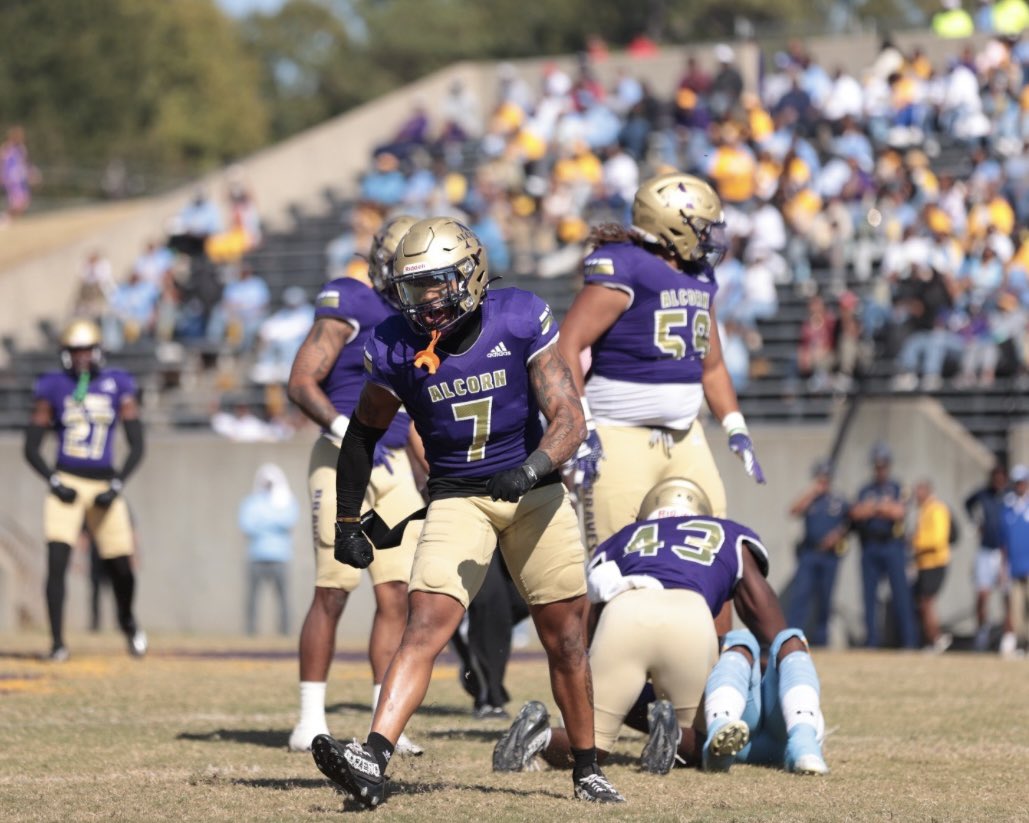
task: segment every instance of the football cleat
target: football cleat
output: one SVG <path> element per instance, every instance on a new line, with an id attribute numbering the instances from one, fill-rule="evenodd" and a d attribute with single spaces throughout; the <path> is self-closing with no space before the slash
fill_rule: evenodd
<path id="1" fill-rule="evenodd" d="M 133 634 L 127 637 L 129 653 L 135 657 L 142 657 L 146 655 L 148 648 L 148 639 L 146 633 L 141 630 L 136 630 Z"/>
<path id="2" fill-rule="evenodd" d="M 54 646 L 51 651 L 46 657 L 47 660 L 51 662 L 65 662 L 69 660 L 70 654 L 66 646 L 62 645 Z"/>
<path id="3" fill-rule="evenodd" d="M 641 767 L 643 771 L 656 774 L 667 774 L 674 764 L 678 747 L 682 734 L 673 705 L 668 700 L 659 700 L 651 703 L 648 708 L 648 722 L 649 736 L 641 755 Z"/>
<path id="4" fill-rule="evenodd" d="M 702 751 L 702 767 L 704 771 L 721 772 L 727 772 L 733 763 L 736 755 L 746 746 L 749 741 L 750 730 L 747 724 L 741 720 L 731 720 L 714 726 L 709 732 Z"/>
<path id="5" fill-rule="evenodd" d="M 419 756 L 424 753 L 424 749 L 420 746 L 412 741 L 405 733 L 401 733 L 394 750 L 395 754 L 407 756 Z"/>
<path id="6" fill-rule="evenodd" d="M 508 730 L 497 743 L 493 752 L 493 771 L 498 772 L 514 772 L 529 769 L 535 756 L 546 747 L 550 739 L 549 716 L 545 705 L 538 701 L 529 701 L 523 707 Z"/>
<path id="7" fill-rule="evenodd" d="M 327 726 L 323 725 L 319 727 L 305 726 L 299 722 L 292 731 L 289 740 L 288 745 L 289 751 L 300 752 L 310 752 L 312 748 L 312 742 L 315 737 L 319 735 L 324 735 L 329 736 L 329 731 Z"/>
<path id="8" fill-rule="evenodd" d="M 785 761 L 786 770 L 792 773 L 804 775 L 825 775 L 829 773 L 829 769 L 824 760 L 815 728 L 805 723 L 796 726 L 792 729 L 787 738 Z"/>
<path id="9" fill-rule="evenodd" d="M 374 808 L 385 800 L 385 779 L 373 754 L 356 740 L 344 745 L 328 735 L 318 735 L 313 739 L 311 748 L 315 764 L 322 773 L 345 792 L 369 808 Z"/>
<path id="10" fill-rule="evenodd" d="M 598 765 L 594 763 L 591 774 L 584 775 L 577 779 L 573 778 L 575 798 L 583 801 L 601 803 L 620 803 L 625 802 L 625 798 L 618 792 L 604 775 Z"/>

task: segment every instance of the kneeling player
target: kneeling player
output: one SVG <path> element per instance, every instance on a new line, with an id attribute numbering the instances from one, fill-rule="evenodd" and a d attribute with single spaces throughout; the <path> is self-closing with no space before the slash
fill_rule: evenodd
<path id="1" fill-rule="evenodd" d="M 602 608 L 590 652 L 595 684 L 597 754 L 607 755 L 650 677 L 657 698 L 647 711 L 650 735 L 640 760 L 645 771 L 667 773 L 678 755 L 684 762 L 702 762 L 710 770 L 725 770 L 737 756 L 750 762 L 774 762 L 777 744 L 779 762 L 794 772 L 826 773 L 821 754 L 822 719 L 818 700 L 818 682 L 801 631 L 787 629 L 776 595 L 767 582 L 768 555 L 756 534 L 738 523 L 709 516 L 710 503 L 695 483 L 674 477 L 653 487 L 640 508 L 647 518 L 623 529 L 601 545 L 590 564 L 589 585 L 594 614 Z M 562 728 L 551 729 L 544 704 L 531 700 L 493 750 L 495 771 L 524 770 L 538 753 L 557 766 L 567 758 L 568 744 Z M 715 664 L 716 641 L 711 619 L 730 598 L 751 632 L 730 632 L 722 658 Z M 772 644 L 769 672 L 762 682 L 757 666 L 757 640 Z M 693 727 L 703 693 L 708 733 L 702 744 Z"/>

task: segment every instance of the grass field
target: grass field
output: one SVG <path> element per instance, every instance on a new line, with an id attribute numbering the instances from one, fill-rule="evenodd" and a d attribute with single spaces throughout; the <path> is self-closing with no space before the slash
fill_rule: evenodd
<path id="1" fill-rule="evenodd" d="M 490 770 L 491 748 L 507 723 L 472 719 L 453 664 L 439 664 L 425 705 L 408 730 L 428 750 L 422 758 L 395 761 L 387 806 L 365 813 L 333 790 L 307 755 L 288 753 L 285 744 L 296 715 L 296 668 L 289 641 L 155 637 L 147 660 L 129 659 L 118 636 L 70 637 L 73 659 L 62 665 L 45 664 L 33 656 L 47 644 L 41 635 L 0 636 L 0 820 L 51 821 L 223 821 L 332 820 L 343 814 L 371 814 L 397 821 L 530 820 L 538 821 L 621 820 L 660 821 L 929 820 L 1029 820 L 1029 663 L 968 654 L 818 653 L 829 737 L 825 751 L 833 773 L 825 779 L 800 778 L 766 768 L 737 766 L 726 776 L 682 770 L 665 777 L 640 774 L 635 764 L 643 739 L 631 731 L 621 741 L 606 772 L 629 801 L 618 808 L 588 808 L 572 800 L 569 773 L 556 771 L 494 776 Z M 365 663 L 337 662 L 329 688 L 330 726 L 337 736 L 365 735 L 371 675 Z M 508 678 L 513 711 L 527 698 L 540 697 L 553 709 L 542 661 L 513 661 Z"/>

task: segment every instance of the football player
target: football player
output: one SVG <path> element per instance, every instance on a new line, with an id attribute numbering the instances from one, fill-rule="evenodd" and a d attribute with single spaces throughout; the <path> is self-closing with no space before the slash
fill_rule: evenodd
<path id="1" fill-rule="evenodd" d="M 750 762 L 777 762 L 791 771 L 817 775 L 827 772 L 820 748 L 824 726 L 819 703 L 819 683 L 801 630 L 787 628 L 776 595 L 767 582 L 768 554 L 756 534 L 739 523 L 711 516 L 711 503 L 695 482 L 674 477 L 657 484 L 642 501 L 643 519 L 622 529 L 600 546 L 590 563 L 588 578 L 593 617 L 600 611 L 589 655 L 595 682 L 597 752 L 606 756 L 642 691 L 652 688 L 656 697 L 648 711 L 649 738 L 640 758 L 644 771 L 667 773 L 677 757 L 710 770 L 727 770 L 736 756 Z M 497 772 L 527 769 L 538 753 L 557 766 L 567 759 L 568 743 L 563 729 L 551 729 L 545 705 L 530 700 L 495 747 L 492 764 Z M 716 665 L 717 642 L 711 618 L 730 599 L 750 631 L 730 631 Z M 758 666 L 758 641 L 770 644 L 768 670 L 762 682 Z M 696 716 L 703 695 L 705 724 Z M 706 738 L 694 731 L 694 722 L 707 730 Z"/>
<path id="2" fill-rule="evenodd" d="M 132 376 L 122 370 L 104 367 L 100 330 L 93 321 L 81 319 L 70 322 L 60 337 L 61 369 L 43 374 L 35 384 L 33 409 L 25 438 L 24 455 L 29 464 L 48 482 L 49 492 L 44 505 L 44 531 L 48 549 L 46 595 L 52 639 L 51 661 L 65 661 L 70 656 L 63 637 L 65 577 L 72 546 L 85 527 L 91 535 L 111 581 L 116 600 L 119 626 L 127 638 L 130 653 L 141 658 L 147 651 L 147 636 L 137 625 L 133 612 L 135 577 L 132 565 L 134 538 L 129 509 L 121 494 L 125 481 L 138 466 L 144 453 L 143 425 L 139 417 L 138 388 Z M 119 471 L 114 466 L 114 433 L 121 420 L 130 450 Z M 58 440 L 56 463 L 52 468 L 40 453 L 46 431 L 55 430 Z"/>
<path id="3" fill-rule="evenodd" d="M 322 434 L 313 445 L 309 466 L 309 484 L 316 555 L 316 579 L 313 599 L 301 630 L 299 645 L 300 717 L 289 739 L 290 750 L 309 751 L 315 735 L 328 733 L 325 711 L 326 682 L 334 653 L 337 626 L 348 597 L 360 581 L 360 570 L 336 561 L 333 556 L 336 497 L 336 466 L 340 445 L 364 382 L 362 351 L 376 324 L 395 314 L 386 276 L 395 247 L 415 218 L 402 215 L 386 221 L 372 240 L 367 281 L 351 276 L 330 280 L 316 298 L 315 322 L 295 358 L 288 383 L 289 396 L 307 416 L 322 427 Z M 373 712 L 388 664 L 398 646 L 407 616 L 407 587 L 418 530 L 413 525 L 400 547 L 377 555 L 370 567 L 376 606 L 369 646 L 369 655 L 373 676 Z M 374 508 L 391 526 L 424 505 L 405 448 L 413 435 L 409 418 L 402 412 L 395 417 L 375 450 L 373 470 L 365 499 L 366 508 Z M 398 752 L 419 755 L 423 750 L 403 736 L 397 740 Z"/>
<path id="4" fill-rule="evenodd" d="M 344 745 L 325 735 L 313 740 L 314 760 L 324 775 L 367 806 L 376 806 L 385 798 L 385 771 L 399 735 L 426 694 L 435 658 L 448 642 L 481 585 L 498 541 L 515 583 L 528 604 L 547 656 L 555 700 L 563 711 L 572 755 L 574 796 L 593 802 L 623 801 L 596 764 L 589 668 L 585 645 L 585 558 L 577 520 L 556 469 L 574 454 L 586 432 L 582 411 L 568 368 L 556 347 L 557 331 L 549 306 L 532 294 L 515 288 L 489 292 L 486 250 L 471 229 L 448 216 L 419 221 L 405 234 L 395 255 L 393 273 L 403 317 L 390 319 L 376 327 L 364 351 L 368 378 L 342 445 L 337 476 L 336 559 L 361 568 L 374 556 L 358 519 L 376 444 L 403 403 L 423 440 L 429 467 L 429 506 L 415 556 L 409 587 L 410 615 L 400 647 L 388 670 L 367 742 Z"/>
<path id="5" fill-rule="evenodd" d="M 632 226 L 605 224 L 594 229 L 589 240 L 594 249 L 584 260 L 584 284 L 561 326 L 560 348 L 583 400 L 589 434 L 576 456 L 576 475 L 583 504 L 587 545 L 590 550 L 636 519 L 642 494 L 662 479 L 674 476 L 688 477 L 704 490 L 717 517 L 726 516 L 725 491 L 697 416 L 704 400 L 727 432 L 730 449 L 742 458 L 747 473 L 760 483 L 765 482 L 723 358 L 714 311 L 715 284 L 714 269 L 726 250 L 721 200 L 711 186 L 697 177 L 674 172 L 649 179 L 637 189 L 632 208 Z M 592 362 L 587 380 L 580 365 L 580 354 L 590 347 Z"/>

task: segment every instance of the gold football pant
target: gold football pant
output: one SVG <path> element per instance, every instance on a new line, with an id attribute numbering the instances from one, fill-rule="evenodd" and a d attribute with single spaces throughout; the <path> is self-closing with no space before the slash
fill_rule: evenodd
<path id="1" fill-rule="evenodd" d="M 51 493 L 47 495 L 44 505 L 44 534 L 47 542 L 59 542 L 74 546 L 85 525 L 95 541 L 99 555 L 103 560 L 132 555 L 134 551 L 132 527 L 127 503 L 121 495 L 116 496 L 108 508 L 94 505 L 95 498 L 110 487 L 109 481 L 84 478 L 58 470 L 57 475 L 62 484 L 76 491 L 76 499 L 70 503 L 64 503 Z"/>
<path id="2" fill-rule="evenodd" d="M 711 502 L 714 517 L 726 516 L 726 497 L 724 487 L 700 423 L 696 420 L 686 432 L 640 427 L 598 425 L 597 432 L 603 447 L 603 458 L 599 464 L 599 474 L 592 488 L 583 494 L 584 529 L 589 552 L 620 529 L 636 520 L 643 497 L 657 483 L 669 477 L 682 477 L 692 480 L 704 490 Z"/>
<path id="3" fill-rule="evenodd" d="M 701 702 L 706 680 L 718 657 L 718 646 L 711 613 L 704 598 L 694 591 L 682 589 L 636 589 L 617 595 L 603 608 L 590 651 L 590 660 L 595 692 L 595 732 L 597 749 L 611 751 L 626 715 L 633 706 L 649 677 L 659 699 L 667 699 L 673 704 L 680 727 L 691 727 Z"/>
<path id="4" fill-rule="evenodd" d="M 516 503 L 492 500 L 484 496 L 437 499 L 431 503 L 418 545 L 411 574 L 410 590 L 448 594 L 467 608 L 482 584 L 498 541 L 515 586 L 529 605 L 541 605 L 583 595 L 586 590 L 584 569 L 585 557 L 577 518 L 562 484 L 556 483 L 531 490 Z"/>
<path id="5" fill-rule="evenodd" d="M 317 439 L 312 450 L 309 467 L 309 488 L 311 499 L 313 533 L 316 552 L 316 587 L 353 591 L 360 581 L 360 570 L 337 562 L 334 557 L 336 509 L 336 470 L 339 447 L 323 435 Z M 362 507 L 363 512 L 373 507 L 390 528 L 422 507 L 424 502 L 416 487 L 408 458 L 403 449 L 389 451 L 392 473 L 383 465 L 373 469 Z M 374 559 L 368 570 L 374 585 L 397 581 L 408 582 L 415 549 L 422 524 L 418 521 L 408 524 L 400 546 L 380 551 L 374 549 Z"/>

